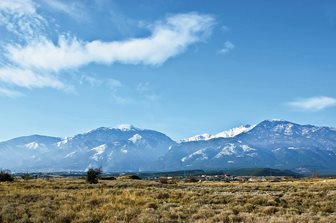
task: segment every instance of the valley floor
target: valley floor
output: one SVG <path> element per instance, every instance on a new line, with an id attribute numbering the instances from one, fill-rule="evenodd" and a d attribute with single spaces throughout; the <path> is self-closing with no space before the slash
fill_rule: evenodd
<path id="1" fill-rule="evenodd" d="M 88 184 L 82 179 L 65 178 L 46 180 L 39 179 L 27 180 L 17 180 L 12 183 L 0 183 L 0 223 L 15 222 L 130 222 L 262 222 L 336 222 L 336 179 L 303 179 L 294 181 L 278 182 L 248 182 L 242 183 L 236 182 L 232 183 L 212 182 L 165 184 L 152 181 L 130 180 L 123 180 L 101 181 L 95 185 Z"/>

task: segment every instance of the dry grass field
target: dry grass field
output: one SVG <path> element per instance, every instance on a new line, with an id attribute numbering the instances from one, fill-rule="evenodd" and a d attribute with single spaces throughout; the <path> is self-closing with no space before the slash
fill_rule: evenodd
<path id="1" fill-rule="evenodd" d="M 94 185 L 87 184 L 84 179 L 60 179 L 44 180 L 40 179 L 32 180 L 17 180 L 12 183 L 0 183 L 0 222 L 128 222 L 265 222 L 269 223 L 276 222 L 336 222 L 336 179 L 308 179 L 284 182 L 261 182 L 231 183 L 211 182 L 164 184 L 157 182 L 134 180 L 124 180 L 102 181 Z"/>

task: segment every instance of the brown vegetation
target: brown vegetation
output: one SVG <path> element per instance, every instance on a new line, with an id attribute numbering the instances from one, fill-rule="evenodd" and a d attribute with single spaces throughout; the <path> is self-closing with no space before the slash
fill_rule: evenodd
<path id="1" fill-rule="evenodd" d="M 254 182 L 238 183 L 206 182 L 166 184 L 152 181 L 132 180 L 127 179 L 107 181 L 101 181 L 97 184 L 88 184 L 82 179 L 54 179 L 48 180 L 32 179 L 30 180 L 20 180 L 10 183 L 4 182 L 0 183 L 0 222 L 90 222 L 217 222 L 266 222 L 270 223 L 281 222 L 336 222 L 336 180 L 311 179 L 283 182 Z"/>

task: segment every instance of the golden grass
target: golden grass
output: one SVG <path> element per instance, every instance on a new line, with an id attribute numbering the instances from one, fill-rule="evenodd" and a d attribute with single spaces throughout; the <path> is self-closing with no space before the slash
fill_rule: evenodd
<path id="1" fill-rule="evenodd" d="M 336 222 L 336 180 L 311 179 L 283 182 L 224 183 L 220 182 L 162 184 L 158 182 L 131 180 L 100 181 L 97 185 L 91 185 L 80 179 L 60 179 L 44 180 L 39 179 L 27 181 L 19 180 L 12 183 L 0 183 L 0 223 L 15 222 L 130 222 L 240 222 L 265 222 L 269 223 L 284 222 L 294 223 L 299 222 Z"/>

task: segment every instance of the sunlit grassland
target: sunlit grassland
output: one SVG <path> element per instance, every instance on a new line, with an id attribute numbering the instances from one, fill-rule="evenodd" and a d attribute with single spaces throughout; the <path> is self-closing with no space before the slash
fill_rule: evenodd
<path id="1" fill-rule="evenodd" d="M 336 179 L 309 179 L 281 182 L 248 182 L 242 183 L 206 182 L 192 183 L 162 184 L 158 182 L 135 180 L 124 180 L 102 181 L 94 185 L 88 184 L 82 179 L 65 178 L 46 180 L 39 179 L 27 180 L 17 180 L 12 183 L 0 183 L 0 222 L 269 222 L 336 222 Z"/>

